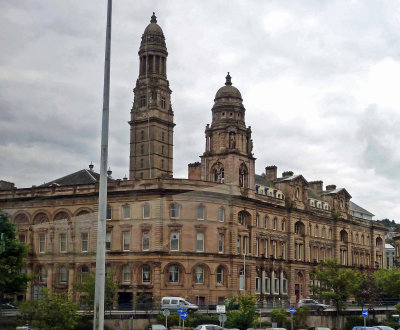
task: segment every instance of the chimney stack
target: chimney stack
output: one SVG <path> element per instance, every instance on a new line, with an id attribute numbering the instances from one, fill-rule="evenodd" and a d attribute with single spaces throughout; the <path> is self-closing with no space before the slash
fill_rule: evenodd
<path id="1" fill-rule="evenodd" d="M 92 171 L 93 171 L 94 166 L 92 162 L 91 162 L 89 166 L 89 170 Z"/>
<path id="2" fill-rule="evenodd" d="M 272 181 L 273 181 L 277 179 L 277 166 L 273 165 L 272 166 L 268 166 L 265 168 L 265 172 L 267 180 Z"/>
<path id="3" fill-rule="evenodd" d="M 312 189 L 319 195 L 321 195 L 323 190 L 323 181 L 319 180 L 317 181 L 311 181 L 309 182 L 311 189 Z"/>
<path id="4" fill-rule="evenodd" d="M 294 172 L 292 171 L 286 171 L 282 173 L 282 177 L 284 178 L 289 177 L 294 175 Z"/>
<path id="5" fill-rule="evenodd" d="M 332 185 L 334 184 L 330 185 L 327 185 L 326 188 L 327 191 L 332 191 L 336 189 L 336 185 Z"/>

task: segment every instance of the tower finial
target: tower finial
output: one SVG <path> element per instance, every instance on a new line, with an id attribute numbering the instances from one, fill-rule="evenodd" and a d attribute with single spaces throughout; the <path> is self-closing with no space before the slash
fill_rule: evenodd
<path id="1" fill-rule="evenodd" d="M 151 17 L 151 21 L 149 22 L 153 23 L 157 23 L 157 17 L 155 16 L 155 12 L 153 12 L 153 15 Z"/>
<path id="2" fill-rule="evenodd" d="M 225 85 L 232 85 L 230 73 L 228 72 L 227 76 L 226 77 L 226 81 Z"/>

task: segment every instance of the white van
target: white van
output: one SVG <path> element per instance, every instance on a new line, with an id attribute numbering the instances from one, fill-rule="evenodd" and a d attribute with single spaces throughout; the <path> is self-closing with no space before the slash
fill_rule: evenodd
<path id="1" fill-rule="evenodd" d="M 163 297 L 161 301 L 161 310 L 169 309 L 171 312 L 175 312 L 180 308 L 181 308 L 189 313 L 197 311 L 199 308 L 198 306 L 189 302 L 182 298 L 178 297 Z"/>

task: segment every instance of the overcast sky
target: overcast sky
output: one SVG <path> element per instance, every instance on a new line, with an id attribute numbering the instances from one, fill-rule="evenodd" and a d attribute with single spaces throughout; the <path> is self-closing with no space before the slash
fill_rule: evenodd
<path id="1" fill-rule="evenodd" d="M 400 220 L 400 111 L 400 1 L 349 1 L 320 0 L 310 1 L 213 0 L 139 1 L 118 0 L 113 3 L 109 161 L 115 179 L 128 174 L 130 111 L 133 99 L 133 88 L 138 75 L 138 52 L 141 36 L 154 10 L 165 35 L 169 55 L 167 72 L 170 83 L 176 125 L 174 139 L 174 177 L 187 178 L 187 164 L 199 160 L 205 145 L 204 130 L 206 124 L 211 122 L 211 110 L 216 91 L 224 84 L 226 73 L 230 71 L 233 84 L 241 91 L 246 111 L 246 124 L 252 127 L 257 173 L 262 173 L 266 165 L 277 165 L 279 174 L 288 169 L 301 174 L 309 181 L 316 180 L 346 188 L 353 197 L 353 201 L 381 218 Z M 99 170 L 106 13 L 106 0 L 87 1 L 75 0 L 1 0 L 0 5 L 0 179 L 13 182 L 20 188 L 38 185 L 84 168 L 92 161 Z"/>

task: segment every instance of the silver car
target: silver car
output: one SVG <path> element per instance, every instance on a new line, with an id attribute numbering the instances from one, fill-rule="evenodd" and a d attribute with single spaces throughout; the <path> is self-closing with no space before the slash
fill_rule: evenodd
<path id="1" fill-rule="evenodd" d="M 318 302 L 318 301 L 311 299 L 302 299 L 298 301 L 297 307 L 301 307 L 305 306 L 309 307 L 310 311 L 322 311 L 329 307 L 329 306 Z"/>

